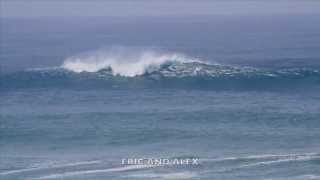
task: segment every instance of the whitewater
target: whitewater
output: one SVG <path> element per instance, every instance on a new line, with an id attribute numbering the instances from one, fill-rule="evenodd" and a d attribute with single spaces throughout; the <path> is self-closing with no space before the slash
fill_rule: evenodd
<path id="1" fill-rule="evenodd" d="M 134 51 L 130 49 L 126 48 L 112 48 L 111 50 L 103 51 L 104 50 L 96 51 L 92 52 L 85 55 L 81 55 L 68 58 L 64 61 L 61 67 L 71 71 L 78 72 L 96 72 L 100 70 L 105 69 L 111 68 L 113 75 L 129 76 L 130 77 L 140 75 L 154 71 L 158 70 L 163 63 L 170 62 L 196 62 L 197 60 L 188 58 L 181 54 L 175 53 L 161 53 L 149 50 L 141 51 Z"/>

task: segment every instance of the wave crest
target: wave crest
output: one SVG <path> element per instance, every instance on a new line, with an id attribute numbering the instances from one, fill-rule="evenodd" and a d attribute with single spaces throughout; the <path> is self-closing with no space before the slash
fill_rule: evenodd
<path id="1" fill-rule="evenodd" d="M 80 72 L 97 72 L 104 69 L 110 69 L 113 75 L 119 75 L 123 76 L 132 77 L 149 73 L 156 71 L 160 69 L 161 65 L 167 62 L 181 62 L 179 63 L 190 62 L 198 61 L 200 60 L 192 59 L 188 58 L 184 55 L 176 53 L 161 53 L 149 50 L 147 51 L 135 51 L 124 49 L 118 48 L 107 51 L 100 51 L 83 55 L 70 57 L 65 60 L 61 67 L 68 70 L 79 73 Z"/>

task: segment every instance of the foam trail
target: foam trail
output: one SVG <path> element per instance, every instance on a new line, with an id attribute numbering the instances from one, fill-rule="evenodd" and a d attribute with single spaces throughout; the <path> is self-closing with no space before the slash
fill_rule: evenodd
<path id="1" fill-rule="evenodd" d="M 90 174 L 104 173 L 113 172 L 121 172 L 125 171 L 142 169 L 154 167 L 157 167 L 153 165 L 131 165 L 129 166 L 121 167 L 105 169 L 89 170 L 80 171 L 68 172 L 57 174 L 53 174 L 36 178 L 32 178 L 35 179 L 54 179 L 67 177 L 74 176 Z"/>
<path id="2" fill-rule="evenodd" d="M 320 155 L 316 153 L 310 153 L 308 154 L 299 154 L 279 155 L 268 155 L 254 156 L 240 157 L 236 158 L 234 157 L 219 159 L 215 160 L 216 162 L 230 160 L 261 160 L 260 162 L 250 163 L 249 163 L 235 167 L 225 169 L 217 172 L 227 172 L 231 171 L 245 168 L 249 168 L 259 166 L 264 166 L 281 163 L 290 162 L 308 161 L 309 160 L 319 159 L 320 157 Z"/>
<path id="3" fill-rule="evenodd" d="M 303 161 L 312 160 L 316 158 L 320 158 L 320 157 L 304 156 L 296 156 L 298 157 L 293 157 L 285 159 L 282 159 L 270 161 L 265 161 L 249 164 L 244 165 L 239 167 L 239 168 L 254 167 L 254 166 L 267 165 L 279 163 L 295 161 Z"/>
<path id="4" fill-rule="evenodd" d="M 132 77 L 136 76 L 141 75 L 147 72 L 152 72 L 158 70 L 161 64 L 170 61 L 177 62 L 181 62 L 196 61 L 198 60 L 190 59 L 186 58 L 184 55 L 175 53 L 161 53 L 153 51 L 148 50 L 140 51 L 139 50 L 133 51 L 129 49 L 123 48 L 119 48 L 106 51 L 99 51 L 80 56 L 76 56 L 68 58 L 64 61 L 61 67 L 68 70 L 75 72 L 96 72 L 103 69 L 111 68 L 113 75 L 118 75 Z"/>
<path id="5" fill-rule="evenodd" d="M 310 174 L 306 174 L 304 175 L 292 176 L 288 177 L 272 178 L 267 178 L 262 180 L 289 180 L 287 179 L 294 180 L 320 180 L 320 176 L 318 175 Z"/>
<path id="6" fill-rule="evenodd" d="M 242 160 L 259 160 L 275 158 L 282 159 L 286 159 L 290 158 L 292 159 L 296 159 L 299 157 L 320 157 L 320 154 L 316 153 L 307 153 L 303 154 L 278 154 L 280 155 L 273 154 L 255 155 L 239 157 L 234 157 L 216 158 L 202 158 L 201 161 L 217 162 L 224 161 Z"/>
<path id="7" fill-rule="evenodd" d="M 157 179 L 188 179 L 193 178 L 197 176 L 197 174 L 192 172 L 179 172 L 175 173 L 169 173 L 163 174 L 157 173 L 141 174 L 137 174 L 126 176 L 127 177 L 136 178 L 140 178 Z"/>
<path id="8" fill-rule="evenodd" d="M 22 169 L 6 171 L 2 172 L 0 172 L 0 175 L 7 175 L 20 173 L 33 171 L 46 169 L 57 168 L 69 167 L 83 165 L 88 165 L 101 163 L 101 161 L 86 161 L 82 162 L 79 162 L 71 163 L 60 165 L 55 165 L 43 167 L 38 167 Z"/>

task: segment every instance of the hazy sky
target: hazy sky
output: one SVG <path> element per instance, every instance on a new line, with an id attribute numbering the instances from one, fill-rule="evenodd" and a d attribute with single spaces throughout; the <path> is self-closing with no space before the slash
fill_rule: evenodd
<path id="1" fill-rule="evenodd" d="M 132 16 L 155 16 L 178 15 L 206 15 L 225 14 L 229 15 L 254 14 L 320 14 L 320 0 L 223 0 L 161 0 L 105 0 L 107 1 L 99 0 L 86 1 L 82 0 L 11 0 L 0 0 L 1 4 L 1 17 L 27 17 L 50 16 Z"/>

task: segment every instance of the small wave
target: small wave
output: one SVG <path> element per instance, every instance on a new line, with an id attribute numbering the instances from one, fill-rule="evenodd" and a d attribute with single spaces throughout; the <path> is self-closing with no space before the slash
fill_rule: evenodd
<path id="1" fill-rule="evenodd" d="M 298 155 L 296 156 L 288 156 L 287 158 L 275 160 L 268 161 L 264 161 L 260 162 L 247 164 L 242 166 L 237 167 L 240 168 L 244 168 L 248 167 L 261 166 L 275 164 L 287 162 L 290 162 L 295 161 L 293 162 L 300 161 L 306 161 L 310 160 L 319 159 L 320 157 L 320 156 L 314 156 L 302 155 Z"/>
<path id="2" fill-rule="evenodd" d="M 277 159 L 296 159 L 300 157 L 315 157 L 320 158 L 320 154 L 318 153 L 306 153 L 304 154 L 272 154 L 254 155 L 247 156 L 233 157 L 215 158 L 207 158 L 201 159 L 201 161 L 216 162 L 227 161 L 231 161 L 248 160 L 254 160 Z"/>
<path id="3" fill-rule="evenodd" d="M 292 176 L 288 177 L 274 178 L 268 178 L 263 180 L 289 180 L 287 179 L 294 180 L 320 180 L 320 175 L 309 174 L 305 174 L 305 175 Z"/>
<path id="4" fill-rule="evenodd" d="M 150 168 L 154 167 L 156 166 L 150 165 L 132 165 L 128 166 L 120 167 L 105 169 L 85 170 L 81 171 L 75 171 L 62 173 L 56 174 L 52 174 L 35 178 L 33 179 L 51 179 L 64 178 L 74 176 L 84 175 L 93 174 L 104 173 L 115 172 L 119 172 L 135 170 Z"/>
<path id="5" fill-rule="evenodd" d="M 59 168 L 71 167 L 76 166 L 85 165 L 89 165 L 101 163 L 101 161 L 84 161 L 82 162 L 78 162 L 62 164 L 55 164 L 39 167 L 28 168 L 22 169 L 11 170 L 2 172 L 0 172 L 0 175 L 8 175 L 21 173 L 33 171 L 48 169 Z"/>
<path id="6" fill-rule="evenodd" d="M 220 173 L 222 172 L 226 172 L 243 169 L 246 168 L 253 168 L 259 166 L 267 166 L 271 165 L 276 164 L 291 162 L 300 162 L 314 160 L 320 159 L 320 154 L 316 153 L 307 153 L 305 154 L 296 154 L 276 155 L 269 154 L 265 155 L 258 155 L 239 157 L 214 158 L 212 159 L 201 159 L 202 162 L 224 162 L 228 161 L 235 162 L 239 162 L 240 164 L 237 163 L 238 165 L 234 167 L 226 168 L 221 169 L 223 170 L 216 171 Z"/>

